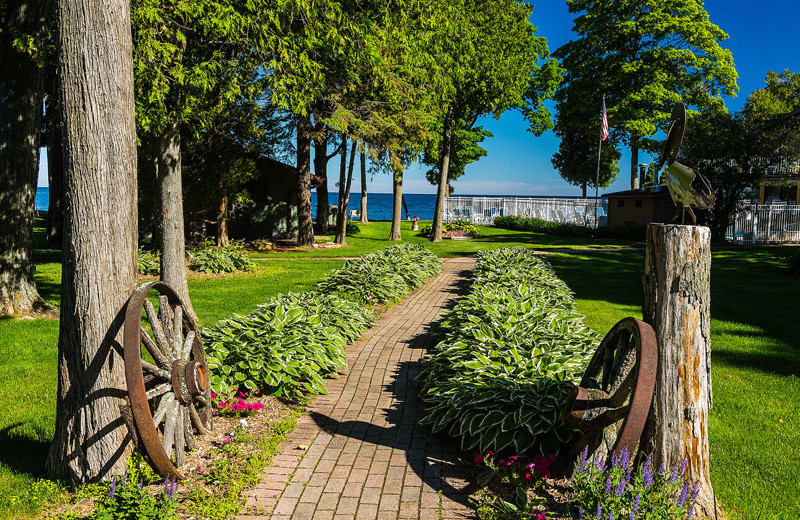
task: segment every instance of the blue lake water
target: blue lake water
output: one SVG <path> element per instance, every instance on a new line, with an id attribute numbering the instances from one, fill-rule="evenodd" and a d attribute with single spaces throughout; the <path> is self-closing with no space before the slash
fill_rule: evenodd
<path id="1" fill-rule="evenodd" d="M 370 220 L 379 221 L 383 220 L 390 221 L 392 216 L 393 197 L 391 193 L 370 193 L 367 198 L 368 210 L 368 216 Z M 436 198 L 435 194 L 408 194 L 404 196 L 411 217 L 417 216 L 422 220 L 432 220 Z M 36 192 L 35 209 L 41 211 L 46 211 L 48 207 L 49 189 L 45 188 L 37 188 Z M 348 205 L 350 209 L 360 210 L 361 193 L 351 193 Z M 329 204 L 334 205 L 338 204 L 338 193 L 329 193 Z M 316 192 L 312 190 L 312 209 L 315 216 L 317 203 Z M 402 214 L 402 219 L 406 218 L 405 209 Z"/>

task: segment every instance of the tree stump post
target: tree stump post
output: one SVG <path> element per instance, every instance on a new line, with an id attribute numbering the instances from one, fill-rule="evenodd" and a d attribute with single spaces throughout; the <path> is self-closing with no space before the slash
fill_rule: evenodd
<path id="1" fill-rule="evenodd" d="M 708 412 L 712 405 L 712 392 L 710 366 L 710 232 L 708 227 L 676 225 L 650 224 L 647 231 L 643 316 L 656 332 L 659 360 L 654 399 L 642 441 L 643 451 L 652 455 L 654 466 L 673 466 L 687 460 L 686 478 L 699 484 L 694 518 L 715 518 L 715 501 L 709 474 Z"/>

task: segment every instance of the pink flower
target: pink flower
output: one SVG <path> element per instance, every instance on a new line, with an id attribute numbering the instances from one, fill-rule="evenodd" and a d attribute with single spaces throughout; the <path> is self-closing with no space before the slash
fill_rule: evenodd
<path id="1" fill-rule="evenodd" d="M 545 513 L 535 513 L 537 514 L 533 514 L 532 518 L 539 520 L 543 520 L 546 518 Z"/>
<path id="2" fill-rule="evenodd" d="M 232 441 L 231 437 L 228 437 L 223 440 L 223 443 L 228 444 L 226 443 L 231 443 Z"/>
<path id="3" fill-rule="evenodd" d="M 528 480 L 532 479 L 532 474 L 530 473 L 525 473 L 525 479 Z"/>
<path id="4" fill-rule="evenodd" d="M 481 464 L 483 461 L 483 456 L 480 454 L 476 454 L 474 458 L 474 463 L 477 465 Z"/>
<path id="5" fill-rule="evenodd" d="M 246 397 L 246 396 L 243 392 L 239 391 L 237 391 L 237 395 L 238 395 L 242 398 Z"/>
<path id="6" fill-rule="evenodd" d="M 216 399 L 217 395 L 216 393 L 212 392 L 211 391 L 210 396 L 212 399 Z"/>

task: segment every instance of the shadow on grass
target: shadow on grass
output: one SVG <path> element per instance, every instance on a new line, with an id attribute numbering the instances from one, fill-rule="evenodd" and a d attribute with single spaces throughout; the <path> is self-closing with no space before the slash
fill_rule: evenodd
<path id="1" fill-rule="evenodd" d="M 34 439 L 28 436 L 14 435 L 13 430 L 24 425 L 19 422 L 0 429 L 0 462 L 15 473 L 28 475 L 32 477 L 42 477 L 45 473 L 45 465 L 50 443 L 42 440 Z"/>

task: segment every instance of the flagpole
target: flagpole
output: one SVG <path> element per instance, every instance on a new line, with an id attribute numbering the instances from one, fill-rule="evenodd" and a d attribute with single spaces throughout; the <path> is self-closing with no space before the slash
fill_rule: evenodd
<path id="1" fill-rule="evenodd" d="M 598 212 L 599 208 L 598 204 L 599 186 L 599 178 L 601 162 L 601 154 L 603 138 L 603 133 L 602 122 L 601 124 L 598 151 L 597 169 L 595 186 L 596 190 L 595 197 L 595 228 L 597 228 L 599 224 L 599 219 Z M 603 107 L 605 107 L 605 97 L 603 94 Z"/>

